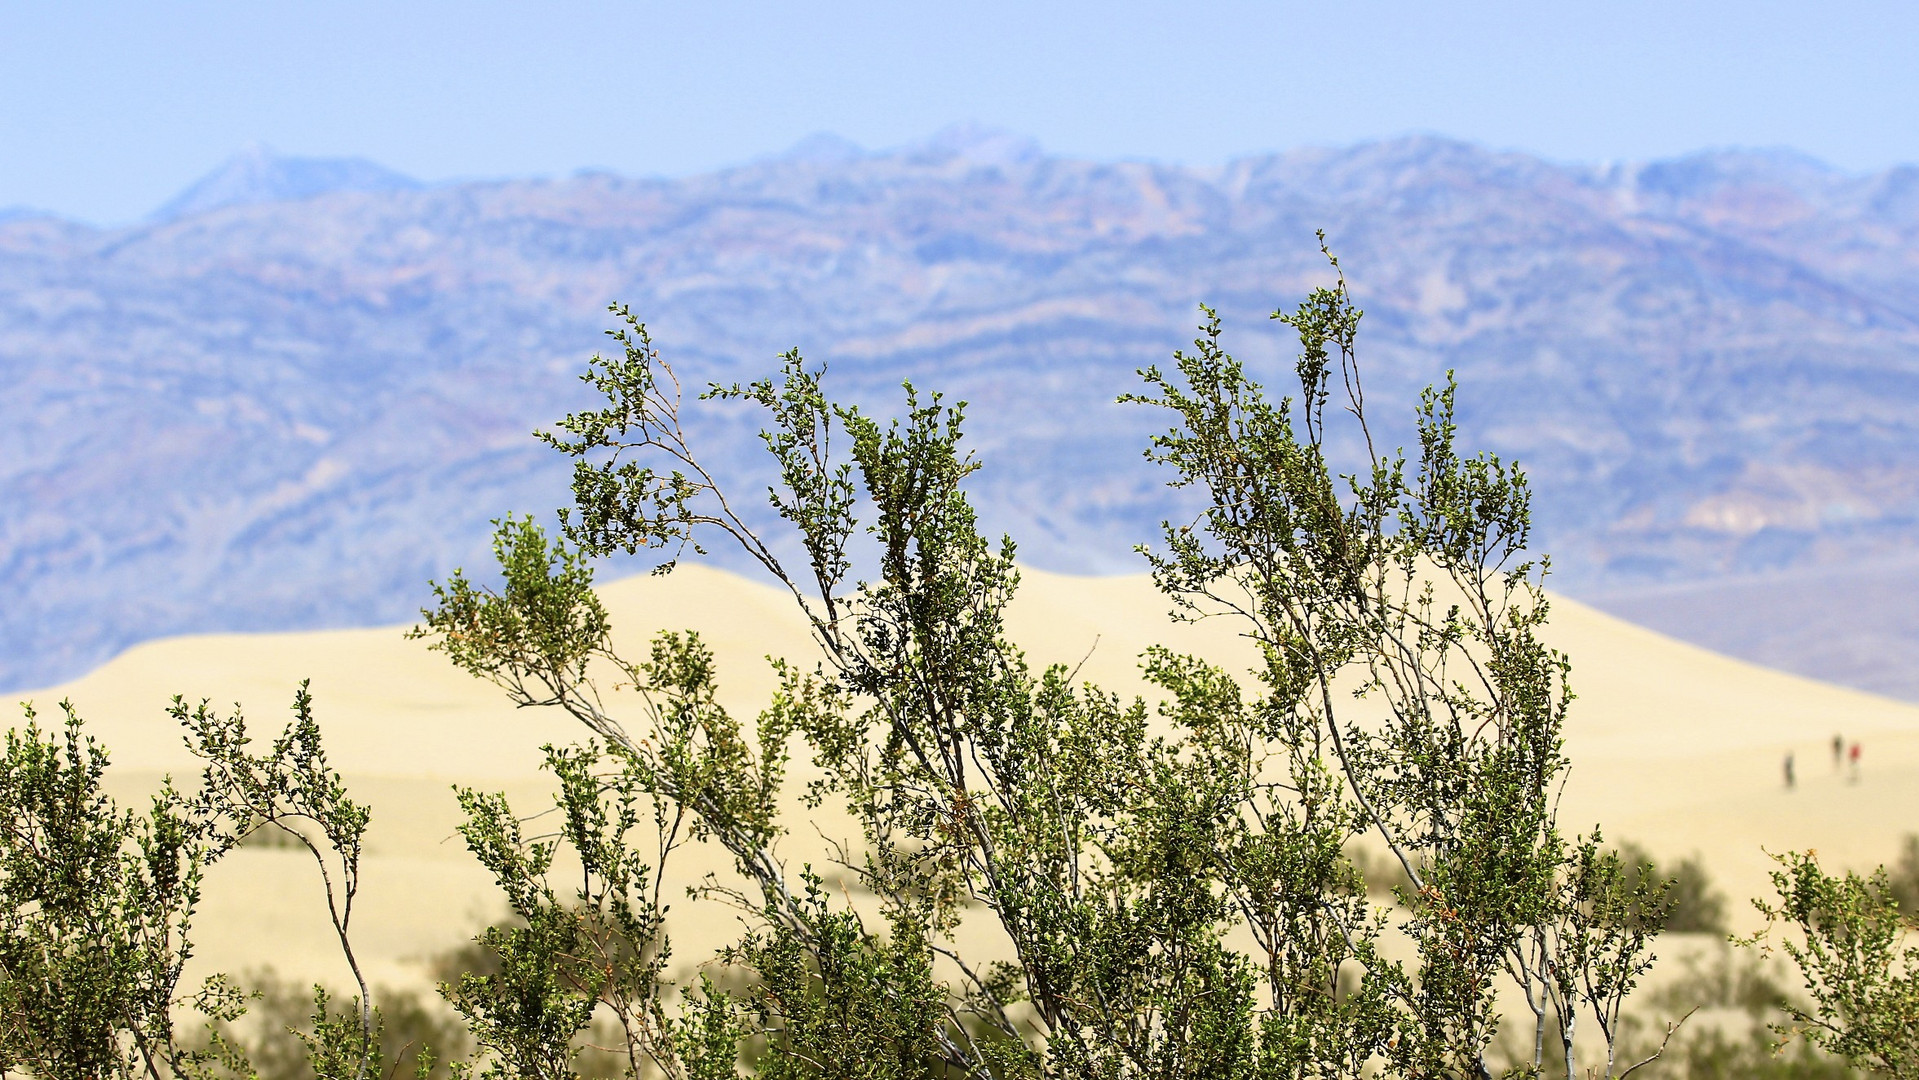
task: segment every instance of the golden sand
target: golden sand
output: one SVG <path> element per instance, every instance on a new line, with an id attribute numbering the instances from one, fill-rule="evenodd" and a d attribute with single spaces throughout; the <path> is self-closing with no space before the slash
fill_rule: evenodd
<path id="1" fill-rule="evenodd" d="M 374 814 L 353 936 L 377 982 L 415 982 L 422 976 L 416 960 L 454 946 L 502 910 L 488 881 L 455 833 L 454 782 L 507 791 L 529 812 L 541 803 L 540 744 L 581 738 L 585 732 L 553 710 L 515 710 L 494 690 L 393 629 L 182 637 L 143 644 L 72 683 L 26 694 L 49 720 L 59 699 L 71 698 L 113 756 L 112 790 L 124 800 L 151 788 L 163 771 L 189 778 L 195 768 L 164 708 L 174 694 L 242 705 L 260 737 L 278 732 L 298 679 L 309 678 L 331 759 Z M 1902 834 L 1919 830 L 1919 707 L 1751 666 L 1636 627 L 1559 598 L 1548 639 L 1573 657 L 1576 700 L 1566 734 L 1573 765 L 1561 817 L 1570 829 L 1601 822 L 1609 840 L 1637 840 L 1663 859 L 1699 853 L 1730 900 L 1736 926 L 1753 922 L 1744 899 L 1764 890 L 1769 851 L 1813 847 L 1832 865 L 1868 866 L 1891 857 Z M 1028 570 L 1010 623 L 1032 663 L 1079 665 L 1081 677 L 1126 694 L 1144 691 L 1136 658 L 1152 642 L 1228 661 L 1247 655 L 1227 622 L 1175 625 L 1146 577 L 1076 578 Z M 622 647 L 632 657 L 658 629 L 697 629 L 718 655 L 723 703 L 743 716 L 755 715 L 773 685 L 765 655 L 805 658 L 813 649 L 803 621 L 785 593 L 726 573 L 689 565 L 666 577 L 637 576 L 602 588 Z M 343 979 L 310 864 L 293 851 L 246 849 L 215 867 L 199 920 L 200 970 L 274 967 L 299 978 Z M 730 914 L 694 907 L 681 897 L 672 923 L 680 959 L 695 961 L 735 932 Z M 1828 743 L 1835 731 L 1863 744 L 1862 775 L 1856 785 L 1832 767 Z M 691 851 L 672 877 L 683 882 L 724 864 L 710 852 Z M 818 840 L 797 829 L 787 851 L 793 863 L 820 857 Z M 1780 766 L 1787 751 L 1797 754 L 1799 786 L 1785 791 Z"/>

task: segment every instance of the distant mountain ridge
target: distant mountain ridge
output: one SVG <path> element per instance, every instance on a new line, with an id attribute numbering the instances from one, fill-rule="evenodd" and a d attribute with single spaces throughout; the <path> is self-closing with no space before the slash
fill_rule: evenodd
<path id="1" fill-rule="evenodd" d="M 1191 511 L 1138 456 L 1162 418 L 1111 401 L 1191 337 L 1202 300 L 1227 318 L 1228 344 L 1277 391 L 1286 389 L 1293 347 L 1265 317 L 1328 277 L 1313 231 L 1324 227 L 1367 311 L 1361 338 L 1370 405 L 1397 432 L 1419 388 L 1458 369 L 1464 441 L 1519 458 L 1534 480 L 1541 547 L 1554 553 L 1558 587 L 1594 599 L 1777 582 L 1776 592 L 1848 568 L 1900 565 L 1919 540 L 1919 169 L 1850 176 L 1783 152 L 1715 152 L 1637 165 L 1569 166 L 1431 137 L 1293 151 L 1203 169 L 1062 159 L 1007 133 L 957 128 L 916 146 L 873 152 L 827 136 L 734 169 L 675 180 L 608 176 L 421 186 L 389 172 L 256 163 L 221 169 L 142 225 L 106 231 L 38 216 L 0 222 L 0 495 L 1 685 L 44 684 L 85 669 L 133 641 L 170 632 L 379 624 L 420 606 L 427 578 L 486 563 L 487 519 L 507 510 L 544 511 L 566 499 L 565 469 L 526 435 L 583 402 L 573 374 L 603 341 L 607 302 L 629 302 L 694 385 L 760 374 L 789 346 L 830 363 L 833 384 L 876 407 L 896 408 L 900 378 L 965 399 L 986 468 L 975 489 L 989 525 L 1012 531 L 1032 563 L 1071 572 L 1129 571 L 1161 518 Z M 1762 647 L 1860 685 L 1919 697 L 1900 657 L 1919 629 L 1863 611 L 1871 662 L 1820 660 L 1789 625 Z M 694 418 L 727 476 L 747 491 L 769 479 L 742 415 L 718 410 Z M 1919 598 L 1918 575 L 1883 594 L 1887 611 Z"/>
<path id="2" fill-rule="evenodd" d="M 339 192 L 392 192 L 421 188 L 421 182 L 362 158 L 317 158 L 280 156 L 262 144 L 249 145 L 211 173 L 186 188 L 148 216 L 151 222 L 164 223 L 229 206 L 291 202 Z"/>

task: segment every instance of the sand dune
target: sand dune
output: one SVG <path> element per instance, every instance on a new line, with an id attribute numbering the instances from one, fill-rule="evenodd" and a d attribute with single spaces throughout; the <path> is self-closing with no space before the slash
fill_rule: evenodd
<path id="1" fill-rule="evenodd" d="M 508 791 L 529 810 L 542 798 L 539 744 L 584 734 L 552 710 L 513 710 L 492 687 L 466 676 L 395 629 L 186 637 L 146 643 L 73 683 L 27 694 L 47 717 L 61 698 L 71 698 L 113 755 L 112 788 L 123 800 L 151 787 L 163 771 L 188 776 L 195 770 L 163 708 L 173 695 L 240 703 L 261 735 L 279 730 L 296 681 L 309 677 L 332 759 L 375 815 L 355 936 L 378 981 L 420 979 L 414 960 L 454 945 L 500 910 L 489 883 L 454 833 L 458 816 L 448 787 L 455 782 Z M 1744 899 L 1764 889 L 1768 850 L 1816 847 L 1835 864 L 1868 865 L 1890 857 L 1901 834 L 1919 830 L 1919 708 L 1758 668 L 1679 643 L 1563 599 L 1556 601 L 1551 640 L 1572 656 L 1577 694 L 1566 744 L 1574 765 L 1561 817 L 1572 828 L 1602 822 L 1609 839 L 1637 839 L 1661 857 L 1702 853 L 1740 921 L 1751 921 Z M 1010 621 L 1033 663 L 1080 665 L 1080 676 L 1124 693 L 1143 691 L 1135 658 L 1154 641 L 1228 661 L 1247 655 L 1230 624 L 1173 625 L 1147 578 L 1075 578 L 1030 571 Z M 723 702 L 744 715 L 754 714 L 774 684 L 763 656 L 805 657 L 812 647 L 803 622 L 782 592 L 725 573 L 690 565 L 667 577 L 633 577 L 602 588 L 620 643 L 634 655 L 658 628 L 697 629 L 718 653 Z M 312 870 L 291 852 L 245 849 L 215 869 L 199 924 L 204 968 L 242 969 L 268 962 L 285 973 L 335 980 L 343 975 L 322 915 Z M 681 900 L 674 924 L 681 958 L 694 958 L 732 932 L 726 915 L 700 916 Z M 1863 776 L 1855 786 L 1831 767 L 1827 744 L 1836 731 L 1863 744 Z M 1797 754 L 1801 785 L 1784 791 L 1780 765 L 1788 750 Z M 720 865 L 709 853 L 695 853 L 677 877 Z"/>

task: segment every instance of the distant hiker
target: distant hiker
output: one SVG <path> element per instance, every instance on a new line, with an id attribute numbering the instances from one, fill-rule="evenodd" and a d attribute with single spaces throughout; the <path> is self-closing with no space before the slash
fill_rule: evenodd
<path id="1" fill-rule="evenodd" d="M 1851 744 L 1848 756 L 1850 765 L 1850 781 L 1856 784 L 1859 780 L 1861 745 L 1856 741 Z"/>
<path id="2" fill-rule="evenodd" d="M 1835 772 L 1841 770 L 1843 753 L 1845 744 L 1843 738 L 1840 734 L 1834 733 L 1831 743 L 1832 766 Z"/>
<path id="3" fill-rule="evenodd" d="M 1783 767 L 1785 787 L 1789 790 L 1795 788 L 1795 762 L 1793 753 L 1789 750 L 1784 757 Z"/>

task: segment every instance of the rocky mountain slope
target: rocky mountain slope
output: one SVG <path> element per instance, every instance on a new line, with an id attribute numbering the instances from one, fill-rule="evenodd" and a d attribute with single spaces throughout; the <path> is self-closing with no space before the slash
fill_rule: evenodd
<path id="1" fill-rule="evenodd" d="M 39 685 L 76 674 L 135 641 L 171 632 L 370 624 L 404 618 L 422 603 L 426 579 L 483 562 L 488 519 L 508 510 L 547 510 L 565 499 L 565 470 L 526 435 L 583 400 L 572 374 L 598 345 L 616 299 L 645 315 L 666 355 L 695 385 L 761 374 L 791 345 L 828 364 L 841 390 L 881 408 L 896 408 L 901 378 L 965 399 L 985 463 L 976 488 L 991 525 L 1011 531 L 1034 564 L 1077 573 L 1136 569 L 1130 547 L 1182 506 L 1138 455 L 1159 417 L 1111 401 L 1192 336 L 1200 301 L 1222 311 L 1230 345 L 1276 388 L 1290 377 L 1290 345 L 1264 317 L 1328 278 L 1313 232 L 1325 229 L 1368 312 L 1361 333 L 1370 404 L 1396 428 L 1420 386 L 1458 369 L 1464 440 L 1519 458 L 1531 473 L 1560 589 L 1640 614 L 1737 610 L 1743 645 L 1693 619 L 1694 638 L 1753 654 L 1755 629 L 1795 670 L 1919 697 L 1900 659 L 1919 574 L 1896 575 L 1847 621 L 1856 643 L 1837 661 L 1767 597 L 1817 596 L 1824 576 L 1902 566 L 1919 528 L 1919 168 L 1853 177 L 1783 153 L 1713 153 L 1637 166 L 1576 167 L 1429 138 L 1277 154 L 1209 170 L 1059 159 L 1008 135 L 959 130 L 902 150 L 875 154 L 826 138 L 727 172 L 670 181 L 607 176 L 414 187 L 372 166 L 242 160 L 143 226 L 105 231 L 38 215 L 0 219 L 0 597 L 0 685 Z M 742 414 L 701 413 L 696 428 L 742 487 L 766 477 Z"/>

